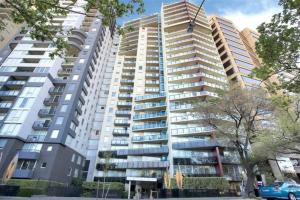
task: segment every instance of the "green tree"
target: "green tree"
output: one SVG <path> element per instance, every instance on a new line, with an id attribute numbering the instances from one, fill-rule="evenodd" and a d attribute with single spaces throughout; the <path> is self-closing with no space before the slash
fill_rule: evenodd
<path id="1" fill-rule="evenodd" d="M 128 14 L 139 13 L 144 12 L 144 5 L 143 0 L 130 0 L 126 1 L 118 0 L 86 0 L 87 3 L 84 8 L 86 12 L 80 12 L 72 10 L 71 6 L 75 4 L 77 0 L 71 0 L 73 4 L 66 6 L 62 6 L 59 4 L 59 0 L 0 0 L 0 8 L 6 8 L 9 12 L 9 17 L 7 20 L 11 20 L 17 24 L 24 23 L 28 26 L 31 38 L 37 40 L 46 41 L 52 41 L 57 49 L 52 56 L 57 55 L 61 55 L 67 49 L 67 43 L 64 39 L 63 35 L 64 35 L 63 31 L 61 27 L 53 26 L 53 20 L 55 16 L 66 16 L 70 12 L 84 15 L 90 17 L 88 11 L 92 9 L 96 9 L 102 14 L 96 17 L 101 18 L 104 25 L 108 26 L 118 18 Z M 4 20 L 0 20 L 0 31 L 6 29 L 6 22 Z"/>
<path id="2" fill-rule="evenodd" d="M 273 86 L 286 89 L 295 92 L 300 92 L 300 69 L 299 65 L 300 59 L 300 31 L 299 27 L 300 21 L 300 0 L 279 0 L 279 5 L 283 7 L 283 9 L 280 13 L 273 15 L 272 19 L 270 23 L 264 23 L 259 26 L 258 29 L 260 36 L 256 45 L 256 50 L 263 63 L 261 67 L 254 69 L 253 74 L 257 77 L 266 80 L 272 76 L 287 73 L 291 74 L 291 80 L 286 81 L 281 78 L 280 84 L 273 83 Z"/>
<path id="3" fill-rule="evenodd" d="M 264 90 L 256 89 L 242 89 L 238 87 L 229 89 L 228 91 L 221 91 L 219 94 L 219 98 L 215 98 L 204 103 L 200 102 L 197 109 L 198 115 L 202 122 L 214 129 L 219 140 L 223 140 L 225 145 L 233 146 L 237 152 L 240 158 L 242 168 L 243 168 L 247 178 L 246 182 L 244 195 L 246 196 L 252 193 L 253 195 L 255 177 L 257 170 L 257 165 L 266 159 L 268 155 L 262 154 L 258 156 L 254 156 L 253 151 L 251 147 L 255 140 L 254 140 L 260 133 L 264 129 L 262 125 L 268 113 L 272 112 L 273 107 Z"/>

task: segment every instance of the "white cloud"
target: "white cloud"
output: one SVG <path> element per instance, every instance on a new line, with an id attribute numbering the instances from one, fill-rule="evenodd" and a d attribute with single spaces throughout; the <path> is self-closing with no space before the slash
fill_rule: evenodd
<path id="1" fill-rule="evenodd" d="M 240 11 L 238 11 L 226 10 L 222 16 L 232 21 L 239 30 L 241 30 L 246 27 L 248 27 L 254 30 L 262 23 L 265 22 L 269 22 L 274 14 L 280 12 L 280 8 L 278 7 L 271 7 L 264 9 L 260 10 L 256 13 L 244 13 Z"/>

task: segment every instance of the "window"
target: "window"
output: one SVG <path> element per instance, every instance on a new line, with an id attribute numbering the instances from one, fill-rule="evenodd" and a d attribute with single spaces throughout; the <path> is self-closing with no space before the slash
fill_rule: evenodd
<path id="1" fill-rule="evenodd" d="M 142 70 L 144 68 L 141 66 L 139 66 L 139 70 Z"/>
<path id="2" fill-rule="evenodd" d="M 74 154 L 73 153 L 71 160 L 73 163 L 75 160 L 76 155 Z"/>
<path id="3" fill-rule="evenodd" d="M 79 62 L 80 63 L 84 63 L 85 60 L 84 59 L 80 59 Z"/>
<path id="4" fill-rule="evenodd" d="M 66 112 L 68 107 L 68 105 L 62 105 L 60 109 L 60 112 Z"/>
<path id="5" fill-rule="evenodd" d="M 36 98 L 20 97 L 19 97 L 16 102 L 13 108 L 18 108 L 16 109 L 23 108 L 28 109 L 32 107 L 34 103 L 35 99 Z"/>
<path id="6" fill-rule="evenodd" d="M 29 82 L 33 82 L 44 83 L 45 82 L 47 77 L 30 77 L 28 81 Z"/>
<path id="7" fill-rule="evenodd" d="M 28 113 L 28 110 L 12 110 L 7 117 L 6 122 L 17 123 L 23 123 Z"/>
<path id="8" fill-rule="evenodd" d="M 0 82 L 4 82 L 8 80 L 9 76 L 0 76 Z"/>
<path id="9" fill-rule="evenodd" d="M 51 137 L 49 138 L 57 138 L 59 133 L 59 130 L 53 130 L 51 134 Z"/>
<path id="10" fill-rule="evenodd" d="M 77 164 L 80 165 L 81 163 L 81 156 L 78 156 L 77 160 Z"/>
<path id="11" fill-rule="evenodd" d="M 72 170 L 72 168 L 70 166 L 68 170 L 67 176 L 71 176 Z"/>
<path id="12" fill-rule="evenodd" d="M 47 164 L 48 163 L 44 162 L 41 164 L 41 168 L 46 168 Z"/>
<path id="13" fill-rule="evenodd" d="M 5 139 L 0 139 L 0 149 L 3 149 L 5 146 L 7 142 L 7 140 Z"/>
<path id="14" fill-rule="evenodd" d="M 64 117 L 57 117 L 55 124 L 60 125 L 63 123 Z"/>
<path id="15" fill-rule="evenodd" d="M 71 100 L 72 96 L 72 94 L 66 94 L 65 99 L 67 101 Z"/>
<path id="16" fill-rule="evenodd" d="M 72 81 L 73 80 L 78 80 L 79 79 L 79 75 L 73 75 Z"/>
<path id="17" fill-rule="evenodd" d="M 21 97 L 36 97 L 38 94 L 41 88 L 39 87 L 25 87 L 22 92 L 20 96 Z"/>
<path id="18" fill-rule="evenodd" d="M 47 151 L 52 151 L 53 146 L 52 148 L 52 146 L 48 146 L 47 149 Z"/>
<path id="19" fill-rule="evenodd" d="M 42 148 L 42 145 L 44 144 L 38 143 L 25 143 L 22 148 L 22 151 L 29 152 L 40 152 Z"/>
<path id="20" fill-rule="evenodd" d="M 75 168 L 73 177 L 77 178 L 78 176 L 78 169 L 76 169 Z"/>
<path id="21" fill-rule="evenodd" d="M 16 135 L 18 134 L 21 127 L 21 124 L 14 124 L 4 123 L 4 124 L 1 129 L 0 132 L 1 135 Z"/>
<path id="22" fill-rule="evenodd" d="M 43 67 L 36 67 L 34 70 L 34 72 L 39 73 L 48 73 L 49 72 L 49 68 Z"/>

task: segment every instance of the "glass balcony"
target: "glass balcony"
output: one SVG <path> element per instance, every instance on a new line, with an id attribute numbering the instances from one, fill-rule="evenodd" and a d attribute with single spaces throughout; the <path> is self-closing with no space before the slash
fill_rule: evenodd
<path id="1" fill-rule="evenodd" d="M 149 131 L 156 130 L 167 129 L 167 123 L 164 121 L 160 121 L 162 122 L 157 122 L 145 123 L 142 125 L 133 125 L 132 130 L 135 131 Z"/>
<path id="2" fill-rule="evenodd" d="M 51 117 L 55 115 L 55 109 L 41 109 L 40 111 L 39 109 L 38 115 L 41 117 Z"/>
<path id="3" fill-rule="evenodd" d="M 60 99 L 61 98 L 57 96 L 55 97 L 46 98 L 44 99 L 44 103 L 46 106 L 57 105 L 58 105 L 58 103 Z"/>
<path id="4" fill-rule="evenodd" d="M 154 94 L 139 96 L 135 97 L 135 101 L 141 101 L 145 100 L 158 99 L 167 97 L 165 95 L 165 93 L 161 93 L 159 94 Z"/>
<path id="5" fill-rule="evenodd" d="M 122 73 L 122 77 L 134 77 L 135 73 Z"/>
<path id="6" fill-rule="evenodd" d="M 128 141 L 126 140 L 118 140 L 114 139 L 111 141 L 111 145 L 120 146 L 127 146 L 128 145 Z"/>
<path id="7" fill-rule="evenodd" d="M 188 71 L 198 72 L 200 70 L 207 70 L 207 71 L 215 73 L 215 74 L 223 76 L 224 80 L 225 78 L 225 76 L 223 72 L 223 69 L 213 69 L 212 67 L 208 67 L 200 64 L 196 65 L 188 66 L 185 67 L 171 68 L 168 69 L 168 73 L 170 74 L 174 73 L 178 73 L 182 74 L 180 73 Z"/>
<path id="8" fill-rule="evenodd" d="M 125 129 L 119 129 L 115 128 L 114 130 L 113 128 L 113 135 L 116 136 L 128 136 L 129 135 L 129 131 Z"/>
<path id="9" fill-rule="evenodd" d="M 147 119 L 158 118 L 162 118 L 167 116 L 165 111 L 160 111 L 162 112 L 154 112 L 142 114 L 137 114 L 133 116 L 133 120 L 140 120 Z"/>
<path id="10" fill-rule="evenodd" d="M 33 178 L 33 169 L 16 169 L 13 174 L 12 177 L 14 178 L 29 179 Z"/>
<path id="11" fill-rule="evenodd" d="M 132 106 L 132 102 L 118 101 L 117 104 L 117 106 Z"/>
<path id="12" fill-rule="evenodd" d="M 222 147 L 226 145 L 225 144 L 224 142 L 220 140 L 216 140 L 210 139 L 211 140 L 199 139 L 195 139 L 197 140 L 181 142 L 176 142 L 172 144 L 172 147 L 175 149 L 214 149 L 215 147 L 222 146 Z"/>
<path id="13" fill-rule="evenodd" d="M 62 94 L 64 92 L 64 88 L 62 87 L 51 87 L 48 92 L 50 93 L 48 94 Z"/>
<path id="14" fill-rule="evenodd" d="M 145 148 L 141 148 L 127 149 L 117 150 L 117 155 L 121 156 L 124 155 L 159 155 L 166 154 L 170 151 L 168 151 L 168 146 L 166 145 L 162 145 L 164 146 L 158 147 Z"/>
<path id="15" fill-rule="evenodd" d="M 8 100 L 7 102 L 3 101 L 1 102 L 0 103 L 0 109 L 8 109 L 12 107 L 10 106 L 14 105 L 10 102 Z"/>
<path id="16" fill-rule="evenodd" d="M 174 58 L 174 59 L 178 57 L 186 56 L 190 55 L 201 54 L 199 55 L 204 56 L 208 59 L 210 59 L 216 62 L 219 62 L 220 60 L 220 59 L 215 53 L 214 51 L 215 56 L 213 56 L 213 55 L 198 51 L 199 50 L 194 50 L 192 51 L 187 51 L 180 53 L 172 53 L 174 54 L 169 53 L 168 55 L 168 59 L 170 59 L 170 60 Z"/>
<path id="17" fill-rule="evenodd" d="M 169 86 L 169 90 L 171 91 L 174 90 L 178 91 L 178 90 L 182 91 L 189 90 L 199 90 L 199 86 L 201 88 L 203 86 L 209 86 L 209 87 L 222 89 L 223 87 L 219 85 L 210 83 L 205 81 L 200 81 L 202 82 L 187 83 L 183 84 L 173 85 Z"/>
<path id="18" fill-rule="evenodd" d="M 158 72 L 157 74 L 152 74 L 148 73 L 144 76 L 146 76 L 146 78 L 158 78 L 159 76 Z"/>
<path id="19" fill-rule="evenodd" d="M 154 81 L 150 80 L 146 80 L 145 84 L 148 85 L 159 85 L 159 81 L 157 80 Z"/>
<path id="20" fill-rule="evenodd" d="M 169 166 L 169 161 L 134 161 L 130 162 L 126 162 L 116 163 L 116 169 L 137 169 L 152 168 L 150 169 L 157 168 L 164 168 L 164 169 Z"/>
<path id="21" fill-rule="evenodd" d="M 17 85 L 15 86 L 25 85 L 26 83 L 26 81 L 8 81 L 7 80 L 6 85 L 13 85 L 11 86 Z"/>
<path id="22" fill-rule="evenodd" d="M 222 163 L 227 164 L 239 164 L 241 163 L 240 158 L 239 158 L 236 156 L 222 156 L 221 159 Z"/>
<path id="23" fill-rule="evenodd" d="M 118 116 L 126 116 L 131 115 L 131 110 L 118 110 L 114 113 Z"/>
<path id="24" fill-rule="evenodd" d="M 214 131 L 214 129 L 210 127 L 206 126 L 208 127 L 193 127 L 179 128 L 173 129 L 171 130 L 171 134 L 176 136 L 179 135 L 179 136 L 182 135 L 196 135 L 200 133 L 205 134 L 212 133 L 210 132 Z"/>
<path id="25" fill-rule="evenodd" d="M 34 130 L 48 130 L 48 128 L 49 128 L 51 124 L 51 120 L 46 120 L 44 121 L 35 121 L 32 127 Z"/>
<path id="26" fill-rule="evenodd" d="M 122 83 L 126 83 L 130 84 L 134 83 L 134 80 L 126 79 L 121 79 L 120 83 L 121 82 Z"/>
<path id="27" fill-rule="evenodd" d="M 137 105 L 133 108 L 136 110 L 142 110 L 155 108 L 166 107 L 166 102 L 151 103 L 149 102 L 150 103 L 139 104 L 141 105 Z"/>
<path id="28" fill-rule="evenodd" d="M 137 136 L 133 136 L 132 138 L 132 142 L 138 143 L 149 142 L 157 142 L 164 141 L 168 140 L 168 136 L 167 136 L 166 132 L 161 132 L 163 133 L 153 135 L 149 135 Z"/>
<path id="29" fill-rule="evenodd" d="M 148 66 L 146 67 L 146 71 L 158 71 L 159 69 L 159 67 L 155 67 L 151 66 L 152 67 Z"/>
<path id="30" fill-rule="evenodd" d="M 152 88 L 146 87 L 145 90 L 145 92 L 150 93 L 158 93 L 159 92 L 159 88 Z"/>
<path id="31" fill-rule="evenodd" d="M 122 91 L 133 91 L 133 87 L 129 86 L 120 86 L 119 90 Z"/>
<path id="32" fill-rule="evenodd" d="M 124 119 L 115 119 L 114 122 L 115 125 L 130 125 L 130 120 Z"/>
<path id="33" fill-rule="evenodd" d="M 166 64 L 168 64 L 168 67 L 172 67 L 182 65 L 180 64 L 196 61 L 201 61 L 208 64 L 212 65 L 213 67 L 217 67 L 221 68 L 222 66 L 222 65 L 215 62 L 212 62 L 206 59 L 204 59 L 200 57 L 192 57 L 194 58 L 182 59 L 175 61 L 170 61 Z"/>
<path id="34" fill-rule="evenodd" d="M 18 96 L 19 92 L 18 90 L 5 90 L 7 91 L 2 90 L 1 92 L 0 90 L 0 96 L 10 96 L 10 97 L 14 96 Z"/>
<path id="35" fill-rule="evenodd" d="M 27 142 L 43 142 L 45 140 L 46 136 L 46 134 L 31 134 L 33 135 L 28 135 L 27 140 Z"/>
<path id="36" fill-rule="evenodd" d="M 180 81 L 188 79 L 197 79 L 201 77 L 209 78 L 210 79 L 220 82 L 227 83 L 227 79 L 225 78 L 218 77 L 211 75 L 210 75 L 206 73 L 200 72 L 201 73 L 189 74 L 185 74 L 180 76 L 176 76 L 170 77 L 168 79 L 170 82 L 175 81 Z"/>
<path id="37" fill-rule="evenodd" d="M 217 97 L 219 96 L 215 93 L 206 91 L 203 91 L 199 92 L 185 93 L 181 94 L 171 95 L 169 97 L 170 100 L 176 100 L 189 98 L 193 98 L 205 96 Z"/>
<path id="38" fill-rule="evenodd" d="M 132 94 L 121 93 L 117 96 L 120 98 L 132 98 Z"/>

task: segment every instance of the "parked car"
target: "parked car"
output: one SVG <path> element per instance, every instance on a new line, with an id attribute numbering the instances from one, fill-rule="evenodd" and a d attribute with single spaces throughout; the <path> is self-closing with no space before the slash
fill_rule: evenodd
<path id="1" fill-rule="evenodd" d="M 266 199 L 269 200 L 279 199 L 292 200 L 300 200 L 300 184 L 297 184 L 294 180 L 290 179 L 288 180 L 283 182 L 277 181 L 272 184 L 268 186 L 261 186 L 259 190 L 260 194 L 261 197 Z"/>

